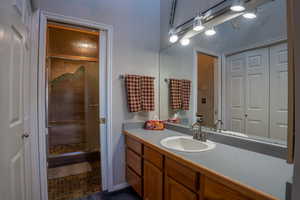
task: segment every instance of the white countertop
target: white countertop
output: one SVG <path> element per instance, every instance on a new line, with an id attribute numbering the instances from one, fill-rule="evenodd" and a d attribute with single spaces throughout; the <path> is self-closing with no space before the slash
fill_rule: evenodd
<path id="1" fill-rule="evenodd" d="M 175 154 L 185 159 L 200 165 L 241 183 L 271 195 L 281 200 L 285 200 L 286 186 L 286 182 L 290 181 L 293 174 L 293 165 L 287 164 L 286 160 L 281 159 L 263 154 L 258 153 L 219 143 L 216 143 L 216 147 L 213 149 L 208 151 L 195 153 L 189 153 L 171 150 L 164 147 L 160 144 L 161 140 L 167 137 L 184 135 L 182 133 L 167 129 L 163 131 L 151 131 L 140 128 L 133 129 L 124 129 L 128 132 L 135 136 L 167 151 Z"/>

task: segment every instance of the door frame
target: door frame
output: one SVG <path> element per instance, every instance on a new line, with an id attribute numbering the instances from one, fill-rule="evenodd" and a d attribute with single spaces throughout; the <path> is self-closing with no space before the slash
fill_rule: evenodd
<path id="1" fill-rule="evenodd" d="M 45 11 L 38 10 L 36 16 L 36 21 L 39 21 L 39 26 L 35 26 L 35 31 L 39 33 L 39 42 L 36 46 L 38 49 L 35 55 L 38 59 L 37 64 L 37 70 L 34 80 L 37 85 L 37 92 L 36 96 L 37 102 L 37 117 L 38 121 L 36 137 L 37 139 L 37 145 L 35 145 L 35 151 L 38 152 L 38 158 L 36 165 L 39 166 L 39 178 L 41 194 L 41 200 L 48 200 L 47 164 L 47 148 L 46 139 L 48 134 L 48 130 L 46 126 L 46 80 L 45 63 L 46 65 L 46 41 L 47 21 L 49 20 L 97 29 L 101 32 L 99 40 L 100 47 L 99 58 L 105 58 L 100 60 L 100 72 L 100 83 L 101 87 L 100 100 L 100 117 L 106 118 L 106 123 L 100 125 L 101 149 L 101 173 L 102 189 L 103 191 L 107 190 L 109 191 L 113 189 L 112 146 L 112 118 L 111 114 L 112 108 L 112 59 L 113 37 L 113 26 L 78 18 L 67 16 Z"/>
<path id="2" fill-rule="evenodd" d="M 223 120 L 222 115 L 222 98 L 218 98 L 222 96 L 222 56 L 217 53 L 203 48 L 198 48 L 198 47 L 193 49 L 194 58 L 194 62 L 193 67 L 194 65 L 193 74 L 193 80 L 196 80 L 193 84 L 193 88 L 192 90 L 194 95 L 193 96 L 193 107 L 197 109 L 193 109 L 193 122 L 197 121 L 196 120 L 196 115 L 198 108 L 197 102 L 198 94 L 197 96 L 198 90 L 198 53 L 200 53 L 208 55 L 214 57 L 218 59 L 217 64 L 218 62 L 218 66 L 215 67 L 214 72 L 214 87 L 217 86 L 217 95 L 214 95 L 214 99 L 218 101 L 217 106 L 218 104 L 218 112 L 217 116 L 218 120 Z M 214 93 L 216 94 L 215 87 L 214 89 Z"/>

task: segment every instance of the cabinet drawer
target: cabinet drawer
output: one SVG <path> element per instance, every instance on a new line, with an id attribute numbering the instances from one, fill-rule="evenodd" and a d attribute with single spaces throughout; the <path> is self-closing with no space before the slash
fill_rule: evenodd
<path id="1" fill-rule="evenodd" d="M 208 178 L 205 178 L 204 185 L 204 199 L 207 200 L 221 200 L 219 199 L 226 200 L 250 200 L 250 198 L 246 197 L 237 191 L 231 189 L 220 183 L 214 181 Z"/>
<path id="2" fill-rule="evenodd" d="M 133 151 L 140 155 L 142 155 L 142 144 L 139 142 L 127 136 L 126 139 L 126 143 L 127 147 L 131 149 Z"/>
<path id="3" fill-rule="evenodd" d="M 142 179 L 134 172 L 128 167 L 127 166 L 126 173 L 126 178 L 129 185 L 131 185 L 134 190 L 142 197 Z"/>
<path id="4" fill-rule="evenodd" d="M 197 194 L 193 192 L 188 189 L 171 178 L 170 177 L 166 177 L 165 180 L 165 200 L 197 200 Z"/>
<path id="5" fill-rule="evenodd" d="M 198 191 L 199 185 L 198 173 L 189 168 L 184 166 L 173 160 L 166 158 L 165 167 L 167 175 L 172 178 L 179 183 L 182 184 L 191 189 L 194 191 Z"/>
<path id="6" fill-rule="evenodd" d="M 163 167 L 163 156 L 158 152 L 146 146 L 144 146 L 144 159 L 145 159 L 150 162 L 154 165 L 160 169 L 164 168 Z"/>
<path id="7" fill-rule="evenodd" d="M 139 175 L 141 176 L 142 174 L 142 158 L 134 152 L 128 148 L 126 150 L 126 161 L 127 165 Z"/>

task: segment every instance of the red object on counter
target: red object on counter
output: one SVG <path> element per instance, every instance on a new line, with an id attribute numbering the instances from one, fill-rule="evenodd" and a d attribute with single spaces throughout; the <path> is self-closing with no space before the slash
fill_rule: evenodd
<path id="1" fill-rule="evenodd" d="M 150 120 L 146 121 L 144 125 L 144 129 L 149 130 L 163 130 L 165 129 L 165 125 L 164 121 L 160 120 Z"/>

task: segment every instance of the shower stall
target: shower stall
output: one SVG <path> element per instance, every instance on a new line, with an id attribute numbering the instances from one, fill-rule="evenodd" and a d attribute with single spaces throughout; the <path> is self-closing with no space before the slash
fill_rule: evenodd
<path id="1" fill-rule="evenodd" d="M 48 136 L 47 141 L 48 151 L 47 155 L 48 163 L 48 190 L 49 200 L 66 200 L 79 198 L 97 192 L 101 191 L 101 169 L 100 146 L 99 102 L 99 31 L 94 30 L 82 27 L 76 27 L 66 24 L 61 24 L 53 22 L 48 22 L 47 29 L 46 67 L 47 71 L 47 118 Z"/>

